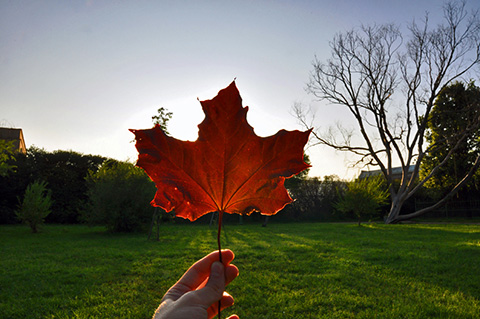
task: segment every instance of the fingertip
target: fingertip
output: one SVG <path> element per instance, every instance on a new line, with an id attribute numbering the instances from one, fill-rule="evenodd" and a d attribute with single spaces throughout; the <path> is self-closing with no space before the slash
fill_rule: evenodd
<path id="1" fill-rule="evenodd" d="M 232 281 L 239 275 L 239 271 L 237 267 L 235 265 L 229 264 L 225 269 L 225 281 L 227 286 L 231 281 Z"/>
<path id="2" fill-rule="evenodd" d="M 222 259 L 224 264 L 227 265 L 235 258 L 235 255 L 232 250 L 228 249 L 222 249 L 221 253 L 222 255 Z"/>
<path id="3" fill-rule="evenodd" d="M 225 269 L 225 271 L 230 273 L 236 277 L 239 275 L 239 270 L 237 266 L 232 264 L 229 264 Z"/>
<path id="4" fill-rule="evenodd" d="M 222 311 L 234 305 L 234 299 L 231 295 L 226 292 L 224 292 L 222 297 L 221 298 L 221 307 Z M 210 314 L 213 316 L 218 313 L 218 303 L 215 303 L 211 305 L 211 306 L 208 310 L 209 314 Z"/>
<path id="5" fill-rule="evenodd" d="M 229 307 L 233 305 L 234 303 L 234 299 L 228 292 L 224 291 L 221 299 L 222 303 L 225 307 Z"/>

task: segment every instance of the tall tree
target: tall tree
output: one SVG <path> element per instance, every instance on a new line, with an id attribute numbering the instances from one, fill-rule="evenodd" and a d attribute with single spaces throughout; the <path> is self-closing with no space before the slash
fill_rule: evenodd
<path id="1" fill-rule="evenodd" d="M 173 116 L 173 113 L 168 111 L 169 110 L 163 107 L 160 107 L 157 111 L 157 115 L 152 116 L 152 120 L 154 125 L 159 125 L 162 130 L 165 134 L 170 135 L 168 128 L 168 123 Z M 149 235 L 149 239 L 153 229 L 156 225 L 156 236 L 157 242 L 159 239 L 159 226 L 161 221 L 166 219 L 166 220 L 170 219 L 172 215 L 168 214 L 162 209 L 157 206 L 154 210 L 152 218 L 152 222 L 150 226 Z"/>
<path id="2" fill-rule="evenodd" d="M 441 90 L 455 80 L 465 75 L 480 63 L 480 21 L 478 10 L 468 14 L 465 2 L 449 2 L 444 5 L 444 23 L 432 29 L 429 26 L 427 14 L 423 23 L 412 22 L 409 26 L 409 35 L 405 42 L 399 27 L 392 24 L 370 26 L 366 26 L 336 35 L 331 43 L 331 58 L 324 62 L 315 59 L 307 90 L 318 98 L 348 109 L 356 122 L 361 141 L 353 144 L 353 132 L 340 128 L 339 134 L 323 134 L 318 131 L 313 132 L 314 141 L 319 144 L 323 144 L 338 150 L 350 152 L 358 156 L 357 165 L 369 165 L 378 167 L 388 182 L 391 201 L 391 207 L 385 222 L 392 223 L 411 218 L 417 214 L 400 214 L 402 207 L 406 200 L 419 190 L 431 175 L 418 182 L 420 164 L 428 150 L 424 142 L 424 135 L 435 100 Z M 297 117 L 305 126 L 311 126 L 308 112 L 298 104 L 293 107 Z M 392 174 L 394 167 L 400 165 L 403 175 L 399 183 L 394 183 Z M 443 160 L 448 160 L 452 153 L 447 153 Z M 413 174 L 409 173 L 410 166 L 414 166 Z M 462 134 L 469 134 L 469 130 L 465 130 Z"/>
<path id="3" fill-rule="evenodd" d="M 465 86 L 463 82 L 456 82 L 442 89 L 437 98 L 428 120 L 426 135 L 426 140 L 430 147 L 421 164 L 420 174 L 422 178 L 428 176 L 435 167 L 439 166 L 437 174 L 433 175 L 425 184 L 425 186 L 436 191 L 441 199 L 437 204 L 441 204 L 456 193 L 450 190 L 460 191 L 459 186 L 470 182 L 464 178 L 466 172 L 470 171 L 480 153 L 480 129 L 478 125 L 478 119 L 480 115 L 480 89 L 472 81 Z M 446 157 L 451 152 L 450 159 L 443 165 L 439 162 Z M 463 134 L 465 130 L 471 131 L 469 134 Z"/>
<path id="4" fill-rule="evenodd" d="M 167 108 L 161 107 L 157 110 L 157 115 L 152 116 L 152 121 L 154 125 L 159 125 L 162 130 L 168 135 L 169 135 L 167 128 L 169 120 L 172 118 L 173 114 L 172 112 L 168 112 Z"/>

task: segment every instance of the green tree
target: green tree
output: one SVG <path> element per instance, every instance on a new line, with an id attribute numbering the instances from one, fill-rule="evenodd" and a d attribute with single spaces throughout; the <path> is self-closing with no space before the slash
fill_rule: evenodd
<path id="1" fill-rule="evenodd" d="M 6 177 L 9 173 L 14 171 L 17 167 L 11 162 L 15 161 L 15 148 L 14 141 L 9 141 L 1 139 L 0 140 L 0 176 Z"/>
<path id="2" fill-rule="evenodd" d="M 25 173 L 23 168 L 25 161 L 25 154 L 13 151 L 13 142 L 8 142 L 4 140 L 0 140 L 3 145 L 2 159 L 0 164 L 2 173 L 0 175 L 0 224 L 13 224 L 19 222 L 16 213 L 18 202 L 18 198 L 24 195 L 27 185 L 33 179 L 23 178 L 19 177 Z"/>
<path id="3" fill-rule="evenodd" d="M 90 224 L 105 225 L 107 229 L 113 232 L 130 232 L 142 230 L 148 223 L 152 215 L 153 209 L 149 204 L 154 195 L 156 190 L 154 184 L 143 170 L 127 162 L 121 162 L 113 160 L 107 160 L 102 165 L 99 170 L 88 175 L 87 179 L 88 187 L 88 200 L 82 213 L 84 220 Z"/>
<path id="4" fill-rule="evenodd" d="M 20 204 L 17 213 L 17 217 L 23 222 L 29 225 L 33 233 L 37 233 L 40 227 L 44 222 L 45 218 L 50 214 L 52 202 L 50 190 L 47 190 L 47 183 L 43 181 L 36 181 L 28 185 L 22 201 L 19 197 Z"/>
<path id="5" fill-rule="evenodd" d="M 339 201 L 335 203 L 335 208 L 340 212 L 344 214 L 353 213 L 358 219 L 358 225 L 360 225 L 362 219 L 378 217 L 380 207 L 387 203 L 389 194 L 386 185 L 385 180 L 383 176 L 374 176 L 369 178 L 357 179 L 347 183 L 344 192 Z"/>
<path id="6" fill-rule="evenodd" d="M 167 128 L 169 120 L 172 118 L 173 114 L 172 112 L 168 112 L 167 108 L 161 107 L 157 110 L 158 114 L 151 117 L 154 125 L 159 125 L 162 130 L 163 130 L 165 134 L 169 135 Z"/>
<path id="7" fill-rule="evenodd" d="M 480 88 L 472 81 L 466 85 L 461 82 L 456 82 L 444 88 L 436 99 L 434 107 L 429 117 L 426 141 L 431 146 L 422 163 L 421 176 L 429 175 L 435 167 L 439 166 L 437 174 L 433 175 L 424 186 L 439 191 L 440 196 L 445 196 L 461 181 L 472 167 L 480 153 L 480 129 L 476 120 L 480 115 Z M 441 166 L 441 161 L 450 153 L 448 160 Z M 469 130 L 470 134 L 462 135 L 465 129 Z"/>
<path id="8" fill-rule="evenodd" d="M 152 116 L 152 121 L 154 125 L 159 125 L 160 127 L 166 135 L 170 135 L 168 128 L 168 123 L 173 116 L 173 112 L 168 112 L 167 108 L 161 107 L 157 111 L 157 115 Z M 159 230 L 160 222 L 169 220 L 173 218 L 171 214 L 166 213 L 162 208 L 156 207 L 152 217 L 152 221 L 149 232 L 150 235 L 154 227 L 156 226 L 156 237 L 158 241 L 159 235 Z"/>
<path id="9" fill-rule="evenodd" d="M 424 187 L 432 191 L 433 195 L 438 201 L 434 206 L 438 207 L 454 195 L 459 196 L 462 192 L 464 197 L 475 189 L 479 176 L 478 172 L 480 153 L 480 127 L 479 123 L 480 113 L 480 88 L 475 85 L 474 80 L 466 85 L 461 82 L 456 82 L 442 89 L 437 98 L 428 119 L 428 128 L 426 134 L 426 140 L 429 145 L 429 150 L 422 161 L 420 175 L 423 179 L 429 177 Z"/>

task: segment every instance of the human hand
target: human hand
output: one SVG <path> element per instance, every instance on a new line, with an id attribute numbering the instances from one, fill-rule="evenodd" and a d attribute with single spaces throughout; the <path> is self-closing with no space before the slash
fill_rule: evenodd
<path id="1" fill-rule="evenodd" d="M 222 250 L 222 258 L 223 264 L 219 262 L 219 252 L 217 251 L 211 253 L 195 263 L 188 269 L 178 282 L 173 285 L 167 292 L 163 298 L 161 303 L 154 315 L 153 319 L 209 319 L 214 317 L 218 312 L 218 301 L 221 300 L 222 309 L 232 306 L 234 302 L 234 298 L 225 292 L 225 287 L 234 279 L 238 276 L 238 268 L 230 263 L 234 258 L 234 253 L 230 250 Z M 238 319 L 238 316 L 232 315 L 227 319 Z"/>

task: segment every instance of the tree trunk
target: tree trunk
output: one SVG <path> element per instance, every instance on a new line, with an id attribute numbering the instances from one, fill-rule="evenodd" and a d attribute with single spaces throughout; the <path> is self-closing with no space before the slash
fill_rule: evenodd
<path id="1" fill-rule="evenodd" d="M 385 221 L 386 224 L 390 224 L 398 222 L 398 217 L 400 214 L 401 208 L 403 204 L 403 200 L 402 202 L 397 194 L 392 200 L 392 204 L 389 213 L 386 218 Z"/>
<path id="2" fill-rule="evenodd" d="M 268 223 L 269 217 L 270 216 L 266 215 L 264 220 L 264 224 L 263 222 L 262 227 L 266 227 Z"/>
<path id="3" fill-rule="evenodd" d="M 435 209 L 443 205 L 452 197 L 472 178 L 475 173 L 480 167 L 480 154 L 476 159 L 473 165 L 467 173 L 459 183 L 445 196 L 441 200 L 430 206 L 419 210 L 413 213 L 404 215 L 400 215 L 400 211 L 403 204 L 405 200 L 402 200 L 398 193 L 397 196 L 392 196 L 392 206 L 388 215 L 385 221 L 386 224 L 397 223 L 404 220 L 408 220 L 422 215 Z"/>

